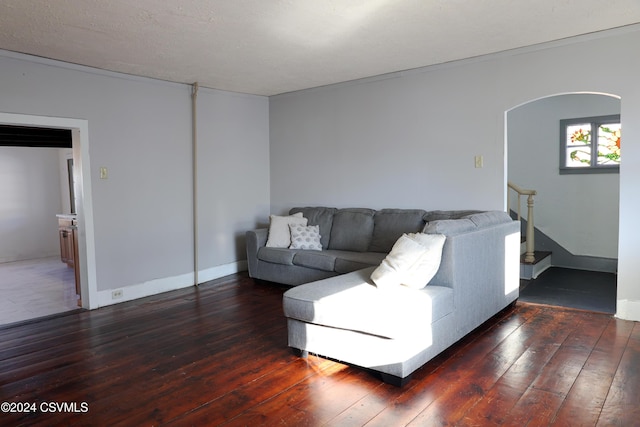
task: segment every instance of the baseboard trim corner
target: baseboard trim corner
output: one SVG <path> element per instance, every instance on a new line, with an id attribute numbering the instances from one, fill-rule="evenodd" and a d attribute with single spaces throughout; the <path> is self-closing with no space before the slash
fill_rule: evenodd
<path id="1" fill-rule="evenodd" d="M 616 311 L 615 317 L 620 319 L 640 322 L 640 301 L 630 300 L 617 300 Z"/>

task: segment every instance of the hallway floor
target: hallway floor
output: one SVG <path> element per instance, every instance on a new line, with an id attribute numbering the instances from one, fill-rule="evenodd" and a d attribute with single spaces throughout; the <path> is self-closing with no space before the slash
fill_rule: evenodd
<path id="1" fill-rule="evenodd" d="M 0 325 L 18 322 L 78 309 L 75 290 L 74 270 L 61 262 L 60 257 L 53 257 L 39 259 L 6 263 L 0 264 Z"/>
<path id="2" fill-rule="evenodd" d="M 521 280 L 520 301 L 524 302 L 558 306 L 612 314 L 616 313 L 616 301 L 617 277 L 614 273 L 595 272 L 556 267 L 552 267 L 541 274 L 535 279 L 528 281 Z"/>

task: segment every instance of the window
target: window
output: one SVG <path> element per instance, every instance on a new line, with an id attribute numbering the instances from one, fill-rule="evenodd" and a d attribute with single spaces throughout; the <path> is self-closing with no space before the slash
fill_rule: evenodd
<path id="1" fill-rule="evenodd" d="M 591 173 L 618 173 L 621 157 L 621 130 L 620 115 L 583 118 L 560 120 L 560 174 Z"/>

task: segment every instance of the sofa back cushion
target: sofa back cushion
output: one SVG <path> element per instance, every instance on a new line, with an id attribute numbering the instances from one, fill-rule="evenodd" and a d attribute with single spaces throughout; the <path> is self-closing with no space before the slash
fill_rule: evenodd
<path id="1" fill-rule="evenodd" d="M 295 207 L 289 210 L 290 215 L 301 212 L 304 218 L 308 218 L 308 225 L 319 225 L 320 241 L 324 250 L 329 247 L 330 236 L 333 222 L 333 217 L 337 209 L 329 207 Z"/>
<path id="2" fill-rule="evenodd" d="M 478 210 L 436 210 L 432 211 L 425 212 L 424 219 L 427 223 L 428 222 L 439 220 L 453 220 L 462 218 L 476 213 L 483 212 Z"/>
<path id="3" fill-rule="evenodd" d="M 424 228 L 425 222 L 423 218 L 427 211 L 416 209 L 383 209 L 376 212 L 374 216 L 374 228 L 371 242 L 368 250 L 371 252 L 382 252 L 386 253 L 390 252 L 395 242 L 405 233 L 415 233 L 420 231 Z"/>
<path id="4" fill-rule="evenodd" d="M 498 224 L 507 223 L 513 221 L 507 212 L 500 211 L 488 211 L 482 212 L 478 211 L 474 213 L 464 215 L 455 219 L 436 219 L 427 222 L 423 230 L 424 233 L 431 234 L 442 234 L 450 236 L 488 227 Z"/>
<path id="5" fill-rule="evenodd" d="M 328 249 L 363 252 L 368 250 L 372 237 L 374 226 L 374 218 L 375 210 L 363 208 L 349 208 L 345 209 L 339 209 L 333 216 L 333 221 Z"/>

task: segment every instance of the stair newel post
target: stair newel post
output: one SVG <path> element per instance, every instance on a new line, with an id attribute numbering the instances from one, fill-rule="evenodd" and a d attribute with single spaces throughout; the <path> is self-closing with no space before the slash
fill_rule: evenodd
<path id="1" fill-rule="evenodd" d="M 525 262 L 529 263 L 533 263 L 535 261 L 535 257 L 534 253 L 535 249 L 534 234 L 535 236 L 534 227 L 533 213 L 534 203 L 534 194 L 529 194 L 527 200 L 527 220 L 526 239 L 526 243 Z"/>
<path id="2" fill-rule="evenodd" d="M 535 230 L 533 217 L 534 197 L 538 192 L 535 190 L 522 188 L 512 182 L 508 182 L 508 189 L 513 189 L 517 194 L 518 199 L 517 214 L 518 220 L 522 219 L 520 213 L 521 199 L 521 195 L 527 195 L 527 216 L 525 252 L 524 257 L 524 262 L 531 264 L 535 262 L 535 237 L 534 239 Z M 510 204 L 507 208 L 510 209 Z"/>

